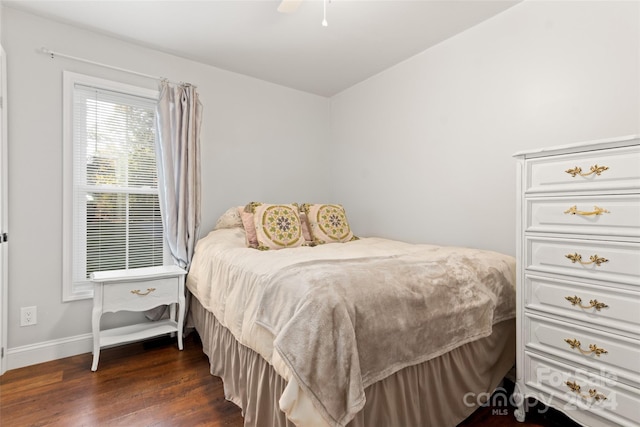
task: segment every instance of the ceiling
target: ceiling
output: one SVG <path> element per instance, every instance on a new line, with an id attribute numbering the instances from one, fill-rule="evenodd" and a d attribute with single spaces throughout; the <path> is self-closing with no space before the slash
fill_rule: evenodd
<path id="1" fill-rule="evenodd" d="M 3 1 L 4 5 L 102 33 L 185 58 L 307 92 L 329 97 L 517 4 L 521 0 L 443 0 L 332 0 L 327 3 L 327 27 L 322 26 L 323 0 L 303 0 L 294 14 L 277 13 L 278 1 L 213 0 L 133 1 L 29 0 Z M 46 46 L 57 51 L 60 46 Z"/>

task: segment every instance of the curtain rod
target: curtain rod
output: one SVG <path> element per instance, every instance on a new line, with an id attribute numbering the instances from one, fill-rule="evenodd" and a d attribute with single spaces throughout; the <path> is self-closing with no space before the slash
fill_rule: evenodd
<path id="1" fill-rule="evenodd" d="M 45 54 L 50 55 L 52 59 L 59 57 L 73 60 L 114 70 L 151 79 L 162 81 L 167 81 L 174 84 L 185 85 L 191 86 L 195 87 L 196 86 L 189 83 L 181 82 L 175 82 L 163 77 L 143 73 L 131 70 L 110 65 L 90 60 L 83 58 L 57 52 L 51 50 L 45 47 L 42 47 L 39 52 Z"/>

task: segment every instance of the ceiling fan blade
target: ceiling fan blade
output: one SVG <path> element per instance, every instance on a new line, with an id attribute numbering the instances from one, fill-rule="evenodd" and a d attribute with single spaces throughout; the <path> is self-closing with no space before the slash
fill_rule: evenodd
<path id="1" fill-rule="evenodd" d="M 302 0 L 282 0 L 277 8 L 278 12 L 285 13 L 292 13 L 296 11 L 300 4 Z"/>

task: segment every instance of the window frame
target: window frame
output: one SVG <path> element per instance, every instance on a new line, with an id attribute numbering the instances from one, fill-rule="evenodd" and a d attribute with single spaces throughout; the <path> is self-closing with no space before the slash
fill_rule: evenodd
<path id="1" fill-rule="evenodd" d="M 159 97 L 159 91 L 68 71 L 64 70 L 63 75 L 63 223 L 62 231 L 63 267 L 63 302 L 93 298 L 93 284 L 88 280 L 81 283 L 74 283 L 74 240 L 73 236 L 74 226 L 74 134 L 74 91 L 76 85 L 88 86 L 129 95 L 138 96 L 158 101 Z M 169 251 L 165 241 L 163 245 L 163 264 L 166 265 L 170 263 Z M 158 194 L 158 189 L 154 191 L 145 190 L 151 194 Z"/>

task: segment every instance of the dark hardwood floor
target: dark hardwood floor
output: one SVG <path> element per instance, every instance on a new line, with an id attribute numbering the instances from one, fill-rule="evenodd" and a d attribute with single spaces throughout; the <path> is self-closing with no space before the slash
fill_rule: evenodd
<path id="1" fill-rule="evenodd" d="M 9 371 L 0 377 L 0 425 L 9 427 L 36 426 L 221 426 L 241 427 L 243 423 L 240 411 L 236 406 L 224 399 L 221 380 L 210 375 L 207 357 L 202 352 L 202 346 L 196 334 L 192 333 L 185 340 L 184 351 L 178 351 L 174 340 L 164 338 L 102 350 L 97 372 L 90 372 L 92 354 L 85 354 Z M 479 409 L 459 426 L 500 427 L 566 427 L 572 424 L 552 411 L 540 414 L 533 410 L 526 423 L 518 423 L 513 417 L 513 407 L 486 407 Z"/>

